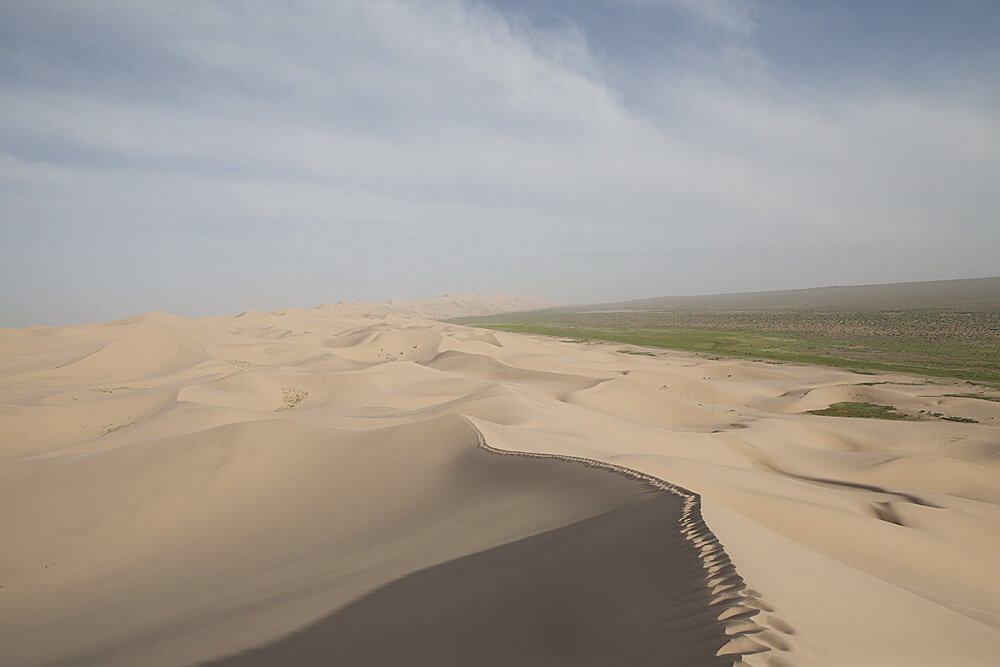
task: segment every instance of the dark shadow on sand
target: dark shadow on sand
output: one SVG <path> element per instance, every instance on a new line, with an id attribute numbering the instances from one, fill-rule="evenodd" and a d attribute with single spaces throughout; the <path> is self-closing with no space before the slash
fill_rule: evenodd
<path id="1" fill-rule="evenodd" d="M 726 605 L 708 605 L 712 597 L 698 550 L 677 530 L 683 499 L 669 493 L 647 491 L 636 495 L 624 506 L 586 520 L 419 571 L 384 586 L 307 627 L 272 643 L 206 664 L 220 666 L 329 665 L 732 665 L 735 656 L 717 657 L 716 653 L 730 638 L 717 617 Z"/>

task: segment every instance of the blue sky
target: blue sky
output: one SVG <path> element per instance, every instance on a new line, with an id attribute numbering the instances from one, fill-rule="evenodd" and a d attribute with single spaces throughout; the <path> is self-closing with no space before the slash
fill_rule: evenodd
<path id="1" fill-rule="evenodd" d="M 592 302 L 651 296 L 1000 275 L 1000 3 L 679 0 L 455 2 L 0 2 L 0 326 L 99 321 L 158 309 L 192 317 L 345 300 L 415 299 L 465 292 L 538 294 L 565 301 Z"/>

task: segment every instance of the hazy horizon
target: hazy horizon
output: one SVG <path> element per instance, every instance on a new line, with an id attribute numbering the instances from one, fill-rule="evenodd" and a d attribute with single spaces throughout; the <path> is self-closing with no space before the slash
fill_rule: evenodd
<path id="1" fill-rule="evenodd" d="M 94 324 L 128 318 L 158 312 L 189 318 L 238 315 L 248 311 L 267 312 L 275 310 L 290 309 L 306 310 L 327 304 L 348 303 L 383 303 L 394 302 L 411 303 L 425 301 L 433 301 L 453 296 L 479 296 L 484 297 L 507 294 L 498 292 L 475 294 L 464 294 L 451 292 L 439 295 L 427 295 L 405 300 L 390 296 L 384 299 L 372 300 L 359 299 L 355 300 L 335 299 L 305 304 L 276 304 L 272 306 L 260 306 L 252 305 L 223 312 L 200 312 L 189 309 L 185 311 L 165 311 L 161 309 L 155 309 L 122 314 L 105 319 L 57 320 L 50 322 L 34 322 L 19 324 L 6 324 L 0 323 L 0 327 L 24 328 L 36 325 L 49 326 L 79 325 Z M 690 294 L 659 294 L 636 297 L 629 297 L 615 301 L 598 301 L 576 302 L 551 300 L 560 306 L 577 306 L 610 304 L 664 298 L 688 298 L 721 296 L 766 294 L 774 292 L 804 292 L 834 288 L 877 287 L 897 285 L 992 279 L 1000 276 L 983 276 L 970 278 L 956 278 L 925 281 L 905 281 L 898 283 L 881 283 L 822 285 L 782 288 L 774 290 L 735 290 L 731 291 Z M 544 294 L 526 294 L 512 295 L 506 296 L 550 298 Z"/>
<path id="2" fill-rule="evenodd" d="M 193 317 L 344 301 L 417 300 L 452 293 L 539 295 L 563 302 L 596 303 L 655 297 L 1000 276 L 1000 191 L 1000 6 L 993 2 L 915 3 L 654 0 L 453 2 L 240 3 L 0 2 L 0 114 L 0 280 L 0 327 L 104 321 L 157 310 Z"/>

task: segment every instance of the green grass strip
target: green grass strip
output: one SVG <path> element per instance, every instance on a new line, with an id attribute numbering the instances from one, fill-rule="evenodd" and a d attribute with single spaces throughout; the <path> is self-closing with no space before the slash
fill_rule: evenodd
<path id="1" fill-rule="evenodd" d="M 462 324 L 516 333 L 546 335 L 585 341 L 597 340 L 739 358 L 757 358 L 834 367 L 859 372 L 905 373 L 952 378 L 996 384 L 1000 383 L 1000 364 L 987 362 L 971 357 L 960 345 L 953 348 L 941 346 L 926 350 L 880 349 L 876 341 L 833 341 L 826 339 L 745 331 L 669 328 L 641 329 L 605 329 L 541 324 L 466 320 Z"/>
<path id="2" fill-rule="evenodd" d="M 963 393 L 959 394 L 944 394 L 943 396 L 951 397 L 966 398 L 982 400 L 996 402 L 1000 402 L 1000 397 L 969 393 Z"/>

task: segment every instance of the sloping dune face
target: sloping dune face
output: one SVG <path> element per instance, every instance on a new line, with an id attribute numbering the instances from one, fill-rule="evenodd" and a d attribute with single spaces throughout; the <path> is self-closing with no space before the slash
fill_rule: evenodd
<path id="1" fill-rule="evenodd" d="M 0 664 L 190 664 L 216 659 L 236 664 L 542 664 L 550 662 L 660 664 L 665 654 L 689 664 L 725 664 L 760 647 L 744 637 L 756 608 L 721 547 L 703 524 L 692 493 L 588 460 L 501 454 L 486 443 L 471 414 L 493 424 L 522 424 L 538 412 L 526 392 L 533 384 L 562 393 L 594 385 L 600 377 L 520 368 L 483 353 L 504 348 L 496 336 L 398 316 L 362 313 L 353 305 L 192 321 L 156 314 L 95 326 L 2 331 L 0 525 L 6 540 L 0 558 L 5 613 L 0 621 Z"/>
<path id="2" fill-rule="evenodd" d="M 686 664 L 993 664 L 1000 651 L 1000 580 L 993 571 L 1000 546 L 1000 403 L 988 388 L 896 376 L 860 376 L 830 369 L 707 359 L 657 351 L 655 358 L 620 354 L 617 346 L 585 345 L 464 328 L 354 304 L 194 320 L 154 314 L 93 326 L 0 331 L 0 664 Z M 839 401 L 867 401 L 973 421 L 879 421 L 803 414 Z"/>
<path id="3" fill-rule="evenodd" d="M 721 618 L 717 599 L 734 615 L 752 611 L 711 593 L 701 555 L 676 527 L 684 505 L 680 497 L 653 491 L 646 497 L 636 497 L 634 484 L 620 478 L 629 501 L 603 513 L 417 571 L 387 584 L 301 630 L 266 645 L 219 661 L 215 665 L 348 664 L 393 665 L 662 664 L 665 657 L 684 665 L 732 665 L 734 650 L 718 655 L 731 641 L 725 630 L 736 625 Z M 570 487 L 570 477 L 579 476 L 576 494 L 599 494 L 607 480 L 582 467 L 567 472 L 565 462 L 517 460 L 485 462 L 493 474 L 516 477 L 519 468 L 529 469 L 532 475 L 554 473 L 543 482 L 549 486 L 554 478 Z M 731 574 L 718 579 L 737 584 L 738 578 Z M 509 518 L 489 516 L 509 523 Z"/>

